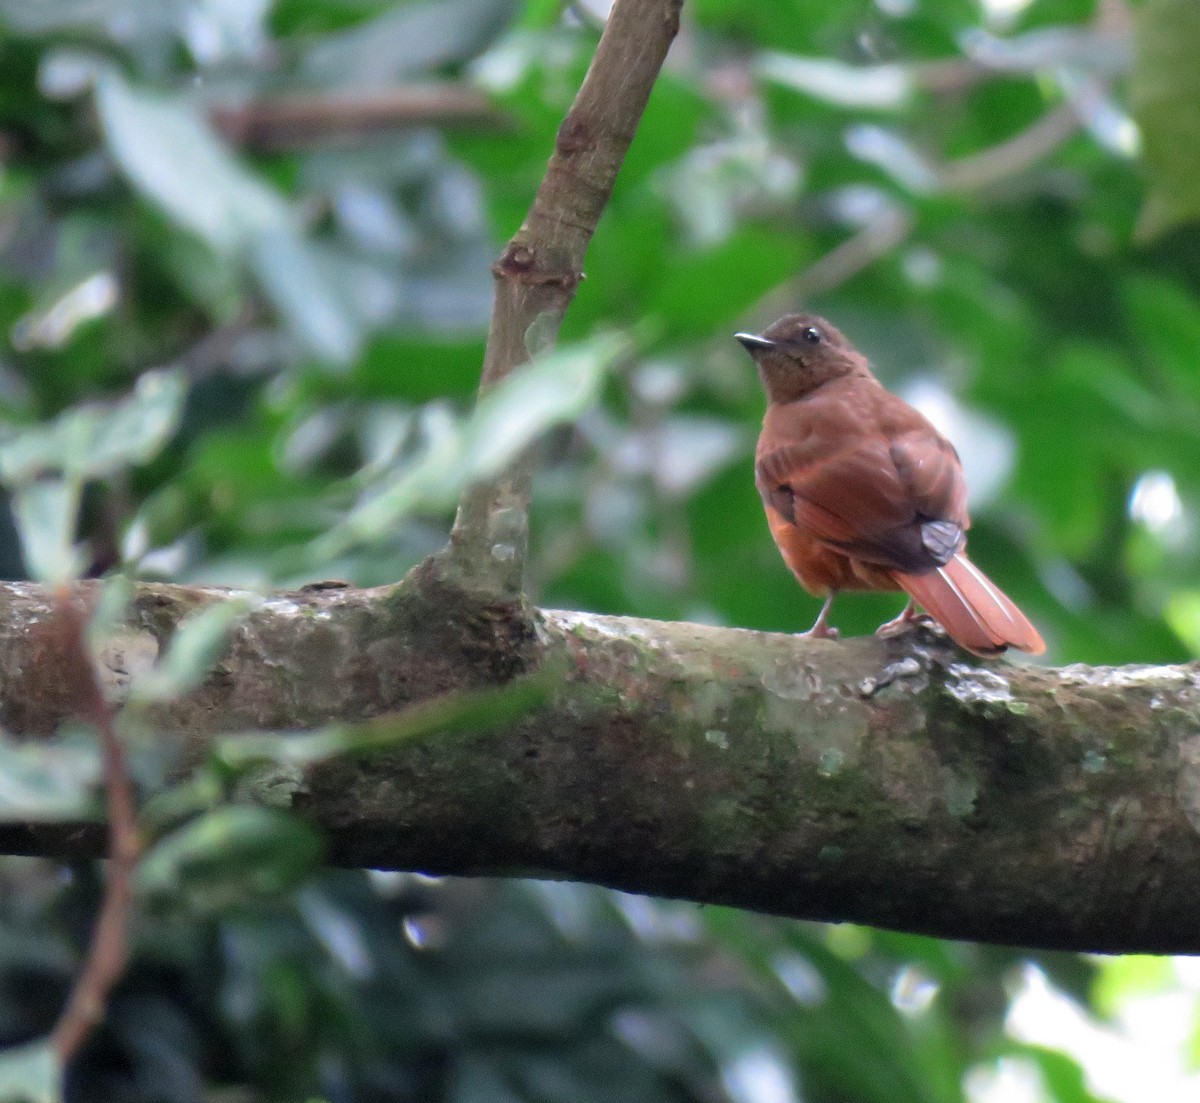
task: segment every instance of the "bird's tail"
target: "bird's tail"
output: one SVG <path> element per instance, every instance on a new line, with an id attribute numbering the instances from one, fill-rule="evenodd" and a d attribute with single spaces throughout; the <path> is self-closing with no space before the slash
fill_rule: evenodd
<path id="1" fill-rule="evenodd" d="M 981 655 L 996 655 L 1010 646 L 1034 654 L 1043 653 L 1045 645 L 1039 633 L 1012 601 L 960 552 L 943 566 L 923 574 L 895 574 L 896 582 L 943 626 L 952 639 L 971 652 Z"/>

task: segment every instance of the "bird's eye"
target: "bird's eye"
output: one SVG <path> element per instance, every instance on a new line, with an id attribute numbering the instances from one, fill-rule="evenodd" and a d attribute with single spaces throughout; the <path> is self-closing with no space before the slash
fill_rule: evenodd
<path id="1" fill-rule="evenodd" d="M 805 328 L 801 334 L 802 339 L 809 343 L 818 344 L 822 341 L 822 336 L 820 332 L 817 328 L 811 326 Z"/>

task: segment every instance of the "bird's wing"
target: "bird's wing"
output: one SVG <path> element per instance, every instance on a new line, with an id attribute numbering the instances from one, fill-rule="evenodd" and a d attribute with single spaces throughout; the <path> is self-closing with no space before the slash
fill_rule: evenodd
<path id="1" fill-rule="evenodd" d="M 946 563 L 963 544 L 967 520 L 965 486 L 958 457 L 950 443 L 925 424 L 891 436 L 879 431 L 846 434 L 841 441 L 826 439 L 822 448 L 811 438 L 798 443 L 791 441 L 759 453 L 756 469 L 757 481 L 766 503 L 795 525 L 847 555 L 899 571 L 921 573 Z"/>

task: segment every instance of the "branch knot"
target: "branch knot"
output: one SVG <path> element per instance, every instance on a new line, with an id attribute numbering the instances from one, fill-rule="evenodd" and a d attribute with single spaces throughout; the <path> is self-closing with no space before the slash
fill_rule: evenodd
<path id="1" fill-rule="evenodd" d="M 538 254 L 533 247 L 515 241 L 510 243 L 492 267 L 492 273 L 497 279 L 514 281 L 530 285 L 558 287 L 571 295 L 585 276 L 581 271 L 545 269 L 538 266 Z"/>

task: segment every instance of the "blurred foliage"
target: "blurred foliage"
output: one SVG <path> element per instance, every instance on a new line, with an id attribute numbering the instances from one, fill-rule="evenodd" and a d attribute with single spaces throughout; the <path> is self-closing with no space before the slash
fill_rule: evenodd
<path id="1" fill-rule="evenodd" d="M 763 402 L 749 363 L 729 335 L 802 304 L 833 317 L 873 358 L 884 381 L 926 410 L 958 443 L 973 491 L 972 553 L 1043 627 L 1055 662 L 1171 661 L 1199 655 L 1200 376 L 1200 109 L 1196 95 L 1200 24 L 1191 0 L 743 0 L 687 0 L 682 28 L 596 237 L 560 353 L 469 417 L 490 308 L 489 264 L 525 212 L 604 19 L 601 0 L 0 0 L 0 577 L 117 573 L 105 601 L 119 607 L 126 575 L 268 587 L 336 576 L 361 586 L 393 581 L 444 541 L 458 487 L 549 427 L 535 498 L 530 576 L 536 598 L 555 606 L 795 631 L 816 611 L 778 561 L 752 483 L 752 445 Z M 1037 975 L 1098 1018 L 1114 1018 L 1127 994 L 1165 983 L 1152 969 L 1087 961 L 686 907 L 569 885 L 430 881 L 416 876 L 318 873 L 322 840 L 283 813 L 244 802 L 256 781 L 220 763 L 152 810 L 165 834 L 145 861 L 132 965 L 103 1027 L 67 1075 L 66 1098 L 79 1101 L 485 1101 L 694 1100 L 706 1103 L 940 1103 L 983 1096 L 978 1074 L 1025 1069 L 1042 1100 L 1081 1103 L 1097 1098 L 1072 1056 L 1003 1028 L 1016 992 Z M 12 859 L 0 867 L 0 1094 L 57 1099 L 56 1069 L 40 1046 L 76 973 L 96 906 L 97 872 Z M 86 732 L 68 731 L 41 749 L 0 739 L 0 811 L 10 818 L 71 816 L 91 797 L 99 764 Z M 194 619 L 142 693 L 176 693 L 206 668 L 231 625 L 229 612 Z M 432 109 L 422 126 L 349 122 L 355 102 L 383 102 L 419 85 Z M 842 629 L 865 632 L 899 606 L 885 595 L 840 602 Z M 464 87 L 487 94 L 494 117 L 465 123 L 453 105 Z M 291 113 L 280 135 L 237 124 L 255 106 Z M 132 732 L 138 776 L 161 770 Z"/>

